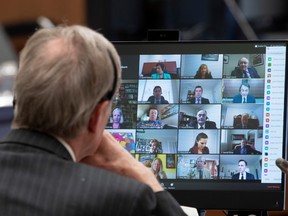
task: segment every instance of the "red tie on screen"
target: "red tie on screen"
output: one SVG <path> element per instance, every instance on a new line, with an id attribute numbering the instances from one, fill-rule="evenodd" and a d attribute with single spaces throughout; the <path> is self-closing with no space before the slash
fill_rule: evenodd
<path id="1" fill-rule="evenodd" d="M 197 98 L 197 104 L 200 104 L 200 98 Z"/>

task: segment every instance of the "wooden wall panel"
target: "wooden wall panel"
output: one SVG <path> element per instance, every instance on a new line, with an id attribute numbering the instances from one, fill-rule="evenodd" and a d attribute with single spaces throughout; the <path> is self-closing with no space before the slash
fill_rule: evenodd
<path id="1" fill-rule="evenodd" d="M 9 27 L 23 24 L 24 23 L 36 23 L 37 18 L 40 16 L 44 16 L 48 18 L 53 22 L 57 24 L 63 23 L 71 25 L 72 24 L 79 24 L 86 25 L 86 0 L 21 0 L 12 0 L 4 1 L 1 2 L 0 13 L 0 24 Z M 12 44 L 17 52 L 22 49 L 30 33 L 24 32 L 21 34 L 22 28 L 19 33 L 10 35 L 9 36 Z M 19 29 L 24 26 L 19 27 Z"/>
<path id="2" fill-rule="evenodd" d="M 19 22 L 35 20 L 39 16 L 45 16 L 58 23 L 65 21 L 69 24 L 86 24 L 85 0 L 27 0 L 10 0 L 8 1 L 2 1 L 0 9 L 0 23 L 5 24 L 3 25 L 10 24 L 19 23 Z"/>

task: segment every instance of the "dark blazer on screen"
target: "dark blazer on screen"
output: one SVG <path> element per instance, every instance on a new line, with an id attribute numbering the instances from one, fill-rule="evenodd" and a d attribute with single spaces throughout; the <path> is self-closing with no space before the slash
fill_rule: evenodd
<path id="1" fill-rule="evenodd" d="M 27 129 L 19 129 L 11 131 L 6 138 L 0 142 L 0 168 L 1 172 L 0 179 L 0 191 L 1 215 L 10 216 L 31 215 L 52 216 L 50 215 L 67 216 L 103 215 L 107 216 L 124 215 L 185 215 L 177 203 L 167 191 L 154 193 L 148 186 L 126 177 L 122 176 L 94 167 L 85 164 L 74 162 L 65 147 L 57 140 L 51 136 L 42 133 Z"/>
<path id="2" fill-rule="evenodd" d="M 211 121 L 206 121 L 205 124 L 205 129 L 217 129 L 216 124 L 215 122 Z M 190 122 L 188 126 L 194 128 L 194 129 L 198 129 L 198 123 L 197 121 L 194 121 Z"/>
<path id="3" fill-rule="evenodd" d="M 155 96 L 150 96 L 147 101 L 148 102 L 152 103 L 150 104 L 155 104 Z M 161 97 L 160 102 L 162 104 L 168 104 L 168 101 L 166 100 L 165 99 L 162 95 Z"/>
<path id="4" fill-rule="evenodd" d="M 210 104 L 210 103 L 209 99 L 201 97 L 201 104 Z M 196 102 L 196 101 L 195 97 L 194 97 L 190 99 L 189 102 L 190 103 L 195 104 Z"/>
<path id="5" fill-rule="evenodd" d="M 255 180 L 255 178 L 253 174 L 246 172 L 246 179 L 244 180 Z M 239 175 L 241 174 L 237 173 L 233 175 L 232 178 L 232 179 L 237 180 L 239 180 Z"/>
<path id="6" fill-rule="evenodd" d="M 236 69 L 231 72 L 231 76 L 236 76 L 236 78 L 248 78 L 244 73 L 243 71 L 239 70 L 239 68 Z M 260 78 L 260 77 L 257 71 L 254 67 L 249 68 L 251 67 L 248 68 L 249 75 L 250 73 L 251 78 Z"/>
<path id="7" fill-rule="evenodd" d="M 246 154 L 256 154 L 258 155 L 262 153 L 252 148 L 251 146 L 247 145 L 244 147 L 246 150 Z M 233 154 L 241 154 L 241 146 L 237 146 L 233 151 Z"/>
<path id="8" fill-rule="evenodd" d="M 233 99 L 233 103 L 242 103 L 242 95 L 240 94 L 238 94 L 234 96 Z M 247 103 L 256 103 L 256 100 L 254 96 L 253 95 L 249 95 L 248 93 L 247 98 L 246 104 Z"/>

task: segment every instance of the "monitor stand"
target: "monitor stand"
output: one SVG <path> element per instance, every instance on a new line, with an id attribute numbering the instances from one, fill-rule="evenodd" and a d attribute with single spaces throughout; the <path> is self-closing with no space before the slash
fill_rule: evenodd
<path id="1" fill-rule="evenodd" d="M 267 216 L 269 215 L 267 210 L 262 210 L 254 211 L 256 210 L 252 210 L 250 211 L 227 211 L 228 215 L 227 213 L 227 216 Z"/>

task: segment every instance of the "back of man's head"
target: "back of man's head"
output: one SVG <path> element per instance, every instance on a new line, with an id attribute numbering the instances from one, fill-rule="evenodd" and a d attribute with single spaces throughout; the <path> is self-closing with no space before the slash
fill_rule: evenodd
<path id="1" fill-rule="evenodd" d="M 115 49 L 111 43 L 100 34 L 93 31 L 88 28 L 80 26 L 63 26 L 59 27 L 39 30 L 29 39 L 20 55 L 19 71 L 16 77 L 14 91 L 15 93 L 16 105 L 15 117 L 13 123 L 14 127 L 27 127 L 32 128 L 66 138 L 73 138 L 79 133 L 81 129 L 87 125 L 91 114 L 96 107 L 98 103 L 104 100 L 111 100 L 113 95 L 119 86 L 121 77 L 120 64 L 120 59 Z"/>

